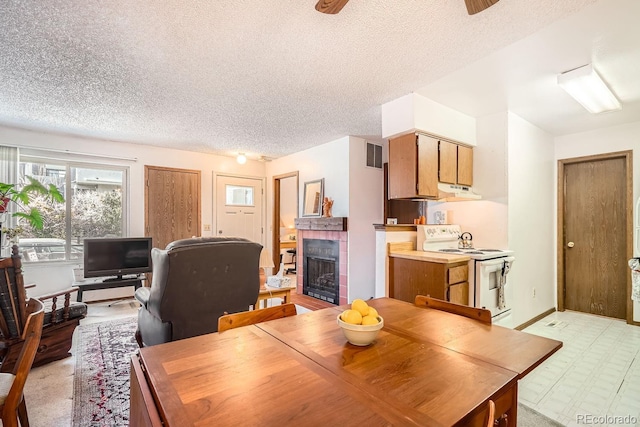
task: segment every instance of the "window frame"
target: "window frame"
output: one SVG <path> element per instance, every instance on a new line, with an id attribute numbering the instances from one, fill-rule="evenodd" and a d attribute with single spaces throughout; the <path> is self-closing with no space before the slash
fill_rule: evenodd
<path id="1" fill-rule="evenodd" d="M 57 157 L 20 152 L 18 158 L 18 164 L 26 162 L 64 166 L 65 170 L 65 206 L 65 254 L 64 259 L 56 260 L 48 260 L 28 261 L 28 265 L 49 265 L 57 263 L 76 263 L 83 260 L 71 259 L 72 246 L 71 215 L 71 211 L 72 197 L 68 197 L 72 190 L 71 173 L 71 168 L 98 169 L 105 170 L 118 171 L 122 173 L 122 216 L 121 221 L 122 233 L 122 237 L 129 237 L 129 223 L 130 201 L 129 199 L 130 167 L 124 165 L 77 160 L 78 159 L 62 159 Z M 18 171 L 18 181 L 20 178 L 20 171 Z"/>

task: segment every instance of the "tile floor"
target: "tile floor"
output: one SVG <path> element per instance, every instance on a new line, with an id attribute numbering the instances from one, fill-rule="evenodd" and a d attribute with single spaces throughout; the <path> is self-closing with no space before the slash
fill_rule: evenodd
<path id="1" fill-rule="evenodd" d="M 592 425 L 640 426 L 640 327 L 627 325 L 624 321 L 581 313 L 565 311 L 554 313 L 523 330 L 530 333 L 563 341 L 563 347 L 521 381 L 519 387 L 519 401 L 566 426 Z"/>

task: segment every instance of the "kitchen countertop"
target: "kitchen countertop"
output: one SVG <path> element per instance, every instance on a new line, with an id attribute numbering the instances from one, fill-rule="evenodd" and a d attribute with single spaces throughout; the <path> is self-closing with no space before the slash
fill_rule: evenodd
<path id="1" fill-rule="evenodd" d="M 417 231 L 416 225 L 412 224 L 373 224 L 376 231 L 385 231 L 389 232 L 398 231 Z"/>
<path id="2" fill-rule="evenodd" d="M 392 250 L 389 254 L 390 257 L 409 259 L 413 260 L 429 262 L 449 264 L 461 262 L 467 262 L 471 259 L 468 255 L 452 254 L 411 250 Z"/>

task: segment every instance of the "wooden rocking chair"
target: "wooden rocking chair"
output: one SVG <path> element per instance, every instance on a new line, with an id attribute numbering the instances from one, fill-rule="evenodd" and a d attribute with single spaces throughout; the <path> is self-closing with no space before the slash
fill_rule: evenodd
<path id="1" fill-rule="evenodd" d="M 0 357 L 2 361 L 0 368 L 0 372 L 5 373 L 12 372 L 24 344 L 22 336 L 26 324 L 27 314 L 27 299 L 22 271 L 22 266 L 18 247 L 14 245 L 12 249 L 12 257 L 0 259 Z M 70 356 L 73 333 L 80 320 L 86 316 L 87 305 L 83 303 L 71 303 L 69 295 L 78 289 L 72 287 L 62 291 L 38 297 L 45 305 L 44 314 L 44 324 L 40 341 L 33 364 L 34 367 Z M 63 306 L 58 308 L 58 299 L 62 295 L 64 299 Z"/>

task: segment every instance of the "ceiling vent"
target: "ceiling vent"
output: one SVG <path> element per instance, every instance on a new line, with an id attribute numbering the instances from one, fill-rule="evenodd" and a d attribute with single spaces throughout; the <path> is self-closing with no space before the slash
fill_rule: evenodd
<path id="1" fill-rule="evenodd" d="M 382 145 L 373 144 L 368 142 L 366 144 L 366 166 L 375 168 L 382 169 Z"/>

